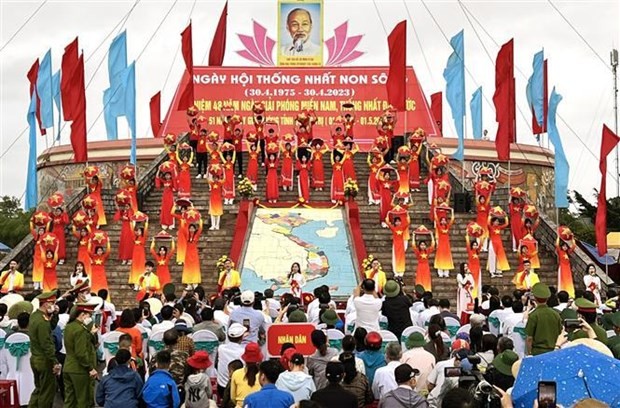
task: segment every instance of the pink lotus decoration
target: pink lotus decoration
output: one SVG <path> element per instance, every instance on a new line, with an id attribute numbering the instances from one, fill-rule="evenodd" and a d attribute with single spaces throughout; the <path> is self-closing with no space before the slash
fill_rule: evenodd
<path id="1" fill-rule="evenodd" d="M 245 49 L 236 51 L 238 55 L 261 66 L 275 66 L 273 58 L 273 53 L 276 41 L 267 36 L 267 29 L 256 21 L 253 21 L 253 36 L 237 34 Z M 339 66 L 354 61 L 365 53 L 356 50 L 363 36 L 359 35 L 347 37 L 348 25 L 348 21 L 338 26 L 334 31 L 334 36 L 324 41 L 325 46 L 327 47 L 328 57 L 325 66 Z"/>

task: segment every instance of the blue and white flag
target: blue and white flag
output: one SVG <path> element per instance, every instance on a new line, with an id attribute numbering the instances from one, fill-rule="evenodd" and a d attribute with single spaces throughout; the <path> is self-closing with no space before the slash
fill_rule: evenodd
<path id="1" fill-rule="evenodd" d="M 446 98 L 450 106 L 455 125 L 458 138 L 458 147 L 452 157 L 460 161 L 464 161 L 464 128 L 465 104 L 465 77 L 464 54 L 464 33 L 462 29 L 460 32 L 453 37 L 450 41 L 453 51 L 448 60 L 443 75 L 446 82 Z"/>

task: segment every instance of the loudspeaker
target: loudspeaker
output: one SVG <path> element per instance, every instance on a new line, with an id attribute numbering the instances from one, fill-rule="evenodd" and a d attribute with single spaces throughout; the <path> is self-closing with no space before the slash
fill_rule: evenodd
<path id="1" fill-rule="evenodd" d="M 458 192 L 454 194 L 454 211 L 457 213 L 467 213 L 471 211 L 471 197 L 469 192 Z"/>

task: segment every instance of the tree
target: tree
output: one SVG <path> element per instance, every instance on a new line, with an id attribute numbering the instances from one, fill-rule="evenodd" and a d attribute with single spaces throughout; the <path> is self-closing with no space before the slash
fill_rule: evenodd
<path id="1" fill-rule="evenodd" d="M 10 247 L 15 247 L 30 231 L 29 222 L 32 212 L 24 212 L 20 206 L 20 201 L 17 197 L 3 196 L 0 199 L 0 241 Z"/>
<path id="2" fill-rule="evenodd" d="M 572 213 L 566 209 L 560 209 L 560 224 L 568 226 L 579 240 L 584 241 L 592 245 L 596 244 L 594 225 L 596 218 L 597 206 L 591 204 L 582 194 L 577 191 L 573 191 L 574 198 L 569 197 L 569 201 L 577 209 L 576 213 Z M 610 231 L 620 231 L 620 197 L 615 197 L 607 200 L 607 229 Z M 594 198 L 597 199 L 599 193 L 594 189 Z"/>

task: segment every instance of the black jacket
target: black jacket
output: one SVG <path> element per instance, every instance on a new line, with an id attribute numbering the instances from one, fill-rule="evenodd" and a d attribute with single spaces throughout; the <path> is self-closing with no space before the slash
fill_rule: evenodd
<path id="1" fill-rule="evenodd" d="M 386 298 L 383 302 L 382 309 L 382 313 L 388 320 L 388 330 L 395 334 L 400 339 L 401 335 L 405 328 L 412 326 L 411 316 L 409 310 L 412 304 L 409 298 L 403 295 L 399 295 L 392 298 Z"/>
<path id="2" fill-rule="evenodd" d="M 319 403 L 325 408 L 358 408 L 358 402 L 356 396 L 352 393 L 346 390 L 338 384 L 329 384 L 324 388 L 316 391 L 311 395 L 311 400 Z"/>

